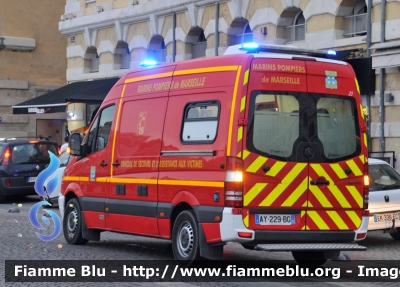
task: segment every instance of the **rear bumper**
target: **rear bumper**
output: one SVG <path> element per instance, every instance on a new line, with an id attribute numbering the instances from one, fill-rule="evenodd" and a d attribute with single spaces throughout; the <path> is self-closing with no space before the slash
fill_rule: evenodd
<path id="1" fill-rule="evenodd" d="M 253 230 L 249 229 L 243 224 L 242 215 L 232 213 L 232 208 L 224 208 L 222 220 L 220 224 L 220 228 L 221 240 L 224 242 L 233 242 L 244 243 L 253 245 L 262 244 L 272 244 L 279 243 L 292 244 L 303 243 L 347 243 L 356 242 L 364 239 L 368 229 L 368 217 L 363 217 L 360 226 L 357 230 L 345 231 L 313 231 L 307 230 L 291 231 Z M 239 237 L 238 232 L 245 232 L 253 235 L 248 238 Z M 357 234 L 365 235 L 357 239 Z"/>
<path id="2" fill-rule="evenodd" d="M 374 214 L 371 214 L 369 218 L 368 230 L 372 231 L 375 230 L 387 230 L 393 227 L 393 223 L 394 222 L 390 221 L 374 222 Z M 398 211 L 389 212 L 385 212 L 375 213 L 378 214 L 397 213 L 400 212 L 400 211 L 396 210 Z M 400 220 L 396 220 L 395 223 L 394 227 L 400 227 Z"/>
<path id="3" fill-rule="evenodd" d="M 34 184 L 32 183 L 26 185 L 18 186 L 14 186 L 12 185 L 16 183 L 15 182 L 11 182 L 11 186 L 7 186 L 5 182 L 6 178 L 0 178 L 0 189 L 2 193 L 4 196 L 23 195 L 35 195 L 36 193 L 34 188 Z"/>

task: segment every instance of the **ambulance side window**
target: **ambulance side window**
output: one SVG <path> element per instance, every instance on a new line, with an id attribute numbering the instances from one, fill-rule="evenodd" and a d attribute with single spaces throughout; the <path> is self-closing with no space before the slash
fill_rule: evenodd
<path id="1" fill-rule="evenodd" d="M 190 103 L 185 107 L 183 120 L 183 124 L 181 136 L 181 141 L 184 143 L 213 143 L 216 137 L 219 118 L 220 104 L 216 101 L 211 102 L 202 102 Z"/>
<path id="2" fill-rule="evenodd" d="M 95 152 L 99 151 L 103 149 L 107 146 L 110 134 L 111 127 L 114 116 L 115 106 L 113 105 L 103 109 L 95 120 L 95 121 L 90 130 L 88 135 L 86 149 L 87 147 L 86 154 L 88 155 Z"/>

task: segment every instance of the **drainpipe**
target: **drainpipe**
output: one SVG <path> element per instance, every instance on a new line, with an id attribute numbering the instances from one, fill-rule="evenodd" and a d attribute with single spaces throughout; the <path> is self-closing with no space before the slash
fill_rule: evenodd
<path id="1" fill-rule="evenodd" d="M 172 62 L 175 62 L 176 60 L 176 13 L 173 13 L 173 25 L 172 42 L 173 46 L 172 53 Z"/>
<path id="2" fill-rule="evenodd" d="M 379 132 L 380 138 L 380 150 L 382 153 L 385 149 L 384 125 L 385 116 L 384 109 L 384 94 L 385 84 L 384 86 L 385 78 L 385 69 L 381 67 L 380 72 L 380 103 L 379 110 L 380 128 Z M 384 43 L 385 41 L 385 16 L 386 4 L 386 0 L 382 0 L 381 3 L 381 32 L 380 43 Z"/>
<path id="3" fill-rule="evenodd" d="M 219 40 L 219 4 L 217 1 L 215 4 L 216 9 L 215 20 L 215 56 L 218 56 Z"/>
<path id="4" fill-rule="evenodd" d="M 367 58 L 371 57 L 370 49 L 371 45 L 371 24 L 372 4 L 372 0 L 368 0 L 367 7 L 367 29 L 366 50 L 366 54 Z M 368 129 L 368 147 L 369 151 L 372 151 L 371 129 L 371 98 L 370 91 L 368 91 L 368 93 L 366 97 L 368 118 L 368 123 L 367 121 Z"/>

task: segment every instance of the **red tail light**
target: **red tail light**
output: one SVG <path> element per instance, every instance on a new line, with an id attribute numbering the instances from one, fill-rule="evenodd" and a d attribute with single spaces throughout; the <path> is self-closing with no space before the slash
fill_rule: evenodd
<path id="1" fill-rule="evenodd" d="M 366 237 L 367 233 L 358 233 L 356 237 L 356 239 L 362 239 Z"/>
<path id="2" fill-rule="evenodd" d="M 243 162 L 241 159 L 234 157 L 228 157 L 227 162 L 227 170 L 225 180 L 225 206 L 239 208 L 243 206 Z"/>
<path id="3" fill-rule="evenodd" d="M 61 153 L 61 150 L 59 146 L 58 148 L 58 155 L 62 154 Z"/>
<path id="4" fill-rule="evenodd" d="M 238 236 L 244 238 L 252 238 L 253 234 L 252 232 L 238 232 Z"/>
<path id="5" fill-rule="evenodd" d="M 10 179 L 6 179 L 5 182 L 8 187 L 11 187 L 11 183 Z"/>
<path id="6" fill-rule="evenodd" d="M 2 161 L 2 165 L 7 165 L 9 164 L 10 154 L 11 156 L 10 152 L 10 148 L 9 150 L 8 146 L 3 155 Z"/>
<path id="7" fill-rule="evenodd" d="M 368 163 L 365 163 L 364 166 L 364 177 L 363 198 L 364 202 L 363 203 L 363 209 L 368 209 L 369 199 L 369 174 Z"/>

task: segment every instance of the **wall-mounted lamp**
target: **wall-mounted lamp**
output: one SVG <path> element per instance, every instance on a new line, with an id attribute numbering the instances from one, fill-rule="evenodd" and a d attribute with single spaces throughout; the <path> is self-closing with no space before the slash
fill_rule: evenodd
<path id="1" fill-rule="evenodd" d="M 267 27 L 261 27 L 261 34 L 265 36 L 266 34 L 267 36 Z"/>
<path id="2" fill-rule="evenodd" d="M 388 94 L 385 94 L 385 101 L 388 102 L 392 102 L 394 100 L 394 96 L 390 93 L 386 93 Z"/>

